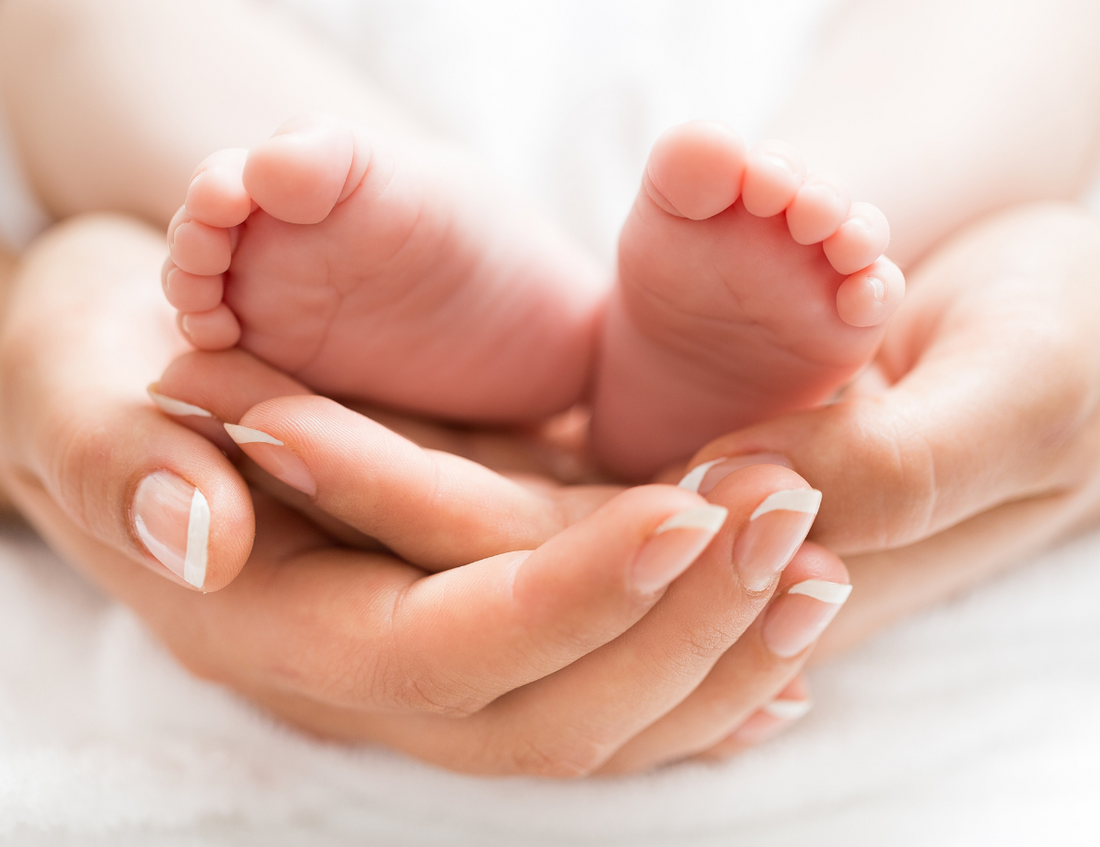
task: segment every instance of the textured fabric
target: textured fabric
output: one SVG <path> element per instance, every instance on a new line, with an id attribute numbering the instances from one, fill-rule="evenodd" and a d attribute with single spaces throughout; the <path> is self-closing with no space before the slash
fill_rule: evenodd
<path id="1" fill-rule="evenodd" d="M 790 733 L 724 766 L 677 766 L 649 776 L 564 784 L 519 779 L 481 780 L 448 774 L 383 751 L 323 745 L 280 726 L 215 686 L 193 679 L 164 652 L 127 610 L 98 596 L 30 536 L 8 530 L 0 544 L 0 843 L 37 844 L 469 845 L 473 847 L 528 845 L 815 845 L 1080 845 L 1100 843 L 1094 800 L 1100 791 L 1100 622 L 1100 534 L 1080 540 L 954 602 L 938 607 L 813 673 L 816 708 Z"/>

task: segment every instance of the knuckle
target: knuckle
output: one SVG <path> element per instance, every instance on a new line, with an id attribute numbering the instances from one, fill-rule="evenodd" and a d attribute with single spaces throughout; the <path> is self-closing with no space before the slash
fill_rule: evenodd
<path id="1" fill-rule="evenodd" d="M 549 742 L 542 739 L 525 739 L 507 756 L 506 771 L 514 775 L 559 779 L 577 779 L 592 775 L 614 752 L 612 745 L 590 736 L 584 735 Z"/>
<path id="2" fill-rule="evenodd" d="M 475 714 L 485 707 L 492 699 L 466 684 L 453 680 L 440 678 L 430 673 L 410 674 L 394 663 L 386 663 L 385 667 L 376 666 L 371 672 L 366 688 L 372 700 L 406 711 L 418 712 L 454 718 L 465 718 Z"/>
<path id="3" fill-rule="evenodd" d="M 856 404 L 852 412 L 855 418 L 851 422 L 856 437 L 850 442 L 859 456 L 849 465 L 857 469 L 865 512 L 861 517 L 863 530 L 872 543 L 881 548 L 889 548 L 910 542 L 925 535 L 933 524 L 937 497 L 937 471 L 933 446 L 920 428 L 903 414 L 881 414 L 875 398 Z"/>
<path id="4" fill-rule="evenodd" d="M 115 441 L 106 427 L 94 420 L 77 420 L 71 417 L 59 416 L 47 430 L 52 433 L 52 444 L 43 470 L 47 487 L 70 519 L 83 529 L 98 537 L 96 530 L 101 524 L 97 519 L 106 504 L 101 491 L 95 490 L 94 481 L 109 479 L 107 475 L 111 467 Z"/>
<path id="5" fill-rule="evenodd" d="M 386 631 L 390 633 L 388 649 L 359 661 L 357 689 L 365 694 L 372 702 L 403 710 L 458 718 L 467 717 L 478 712 L 491 702 L 495 695 L 479 686 L 471 680 L 441 669 L 427 657 L 417 654 L 410 655 L 407 643 L 401 636 L 398 622 L 403 616 L 404 592 L 398 592 L 388 612 Z"/>

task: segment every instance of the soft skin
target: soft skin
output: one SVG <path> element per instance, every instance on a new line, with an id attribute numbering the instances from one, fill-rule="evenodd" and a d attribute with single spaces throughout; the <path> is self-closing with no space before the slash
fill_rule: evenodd
<path id="1" fill-rule="evenodd" d="M 155 327 L 171 319 L 167 305 L 140 294 L 156 276 L 163 253 L 155 233 L 121 218 L 88 218 L 63 225 L 41 241 L 23 261 L 0 350 L 3 367 L 3 479 L 20 509 L 48 539 L 96 583 L 137 611 L 189 669 L 231 686 L 260 704 L 320 735 L 380 742 L 447 767 L 470 772 L 574 776 L 602 769 L 631 770 L 706 752 L 788 687 L 809 654 L 816 630 L 795 654 L 772 652 L 759 614 L 773 594 L 810 579 L 845 585 L 844 565 L 821 548 L 807 545 L 779 575 L 808 529 L 811 515 L 798 515 L 794 529 L 776 511 L 766 515 L 788 550 L 766 575 L 745 569 L 744 549 L 755 511 L 775 491 L 810 489 L 795 473 L 777 466 L 750 467 L 710 494 L 729 513 L 707 532 L 681 527 L 658 531 L 669 518 L 704 506 L 701 496 L 673 487 L 555 489 L 549 480 L 523 487 L 467 461 L 456 472 L 486 483 L 462 488 L 481 500 L 466 516 L 450 500 L 426 515 L 415 472 L 389 480 L 395 494 L 387 513 L 363 498 L 364 466 L 338 461 L 348 450 L 390 449 L 393 440 L 369 442 L 353 429 L 349 444 L 331 436 L 370 423 L 325 398 L 301 394 L 280 399 L 288 378 L 259 364 L 261 371 L 242 369 L 240 353 L 214 379 L 194 355 L 160 379 L 158 388 L 256 430 L 262 426 L 306 457 L 318 486 L 313 499 L 357 529 L 384 534 L 384 525 L 404 522 L 403 537 L 421 542 L 405 554 L 433 568 L 464 564 L 435 574 L 382 552 L 356 551 L 256 490 L 257 529 L 253 549 L 249 490 L 218 447 L 142 399 L 142 385 L 180 349 Z M 142 548 L 134 532 L 131 498 L 141 479 L 167 468 L 207 492 L 212 520 L 207 594 L 190 589 Z M 464 558 L 459 545 L 442 535 L 420 540 L 422 528 L 448 524 L 471 543 L 503 514 L 513 531 Z M 646 738 L 647 730 L 678 709 L 697 710 L 695 697 L 723 703 L 689 731 Z M 109 293 L 122 294 L 147 333 L 116 333 L 118 304 Z M 34 356 L 42 335 L 56 332 L 50 357 Z M 260 405 L 241 410 L 244 382 Z M 427 462 L 460 461 L 417 448 Z M 531 517 L 515 521 L 522 498 Z M 720 692 L 703 683 L 713 674 Z"/>
<path id="2" fill-rule="evenodd" d="M 910 264 L 959 226 L 1015 201 L 1071 198 L 1080 191 L 1095 159 L 1100 26 L 1091 25 L 1095 3 L 1025 3 L 1000 6 L 994 34 L 983 17 L 986 3 L 856 4 L 839 19 L 823 55 L 772 134 L 795 141 L 815 164 L 845 173 L 855 191 L 882 207 L 894 223 L 895 256 Z M 164 226 L 183 196 L 192 166 L 212 149 L 255 144 L 288 115 L 328 107 L 385 125 L 399 124 L 364 84 L 281 27 L 231 3 L 217 6 L 222 27 L 203 27 L 205 5 L 9 1 L 0 6 L 0 72 L 6 105 L 38 194 L 57 216 L 104 208 L 128 211 Z M 133 605 L 169 589 L 176 598 L 192 596 L 134 563 L 149 560 L 130 531 L 129 483 L 136 465 L 161 461 L 139 441 L 121 466 L 74 460 L 120 446 L 156 414 L 140 392 L 179 347 L 173 336 L 144 337 L 149 349 L 116 352 L 133 379 L 125 384 L 89 365 L 80 385 L 48 364 L 85 361 L 75 342 L 89 326 L 71 315 L 76 337 L 52 331 L 54 299 L 80 298 L 78 278 L 119 284 L 131 249 L 145 274 L 156 247 L 127 226 L 122 253 L 64 265 L 64 282 L 43 290 L 37 316 L 9 321 L 3 353 L 4 392 L 29 386 L 20 363 L 36 363 L 38 382 L 29 385 L 45 402 L 21 407 L 4 402 L 4 440 L 12 478 L 27 491 L 23 506 L 86 571 L 109 564 L 121 578 L 107 588 Z M 950 486 L 960 486 L 954 518 L 970 518 L 928 538 L 936 525 L 921 519 L 929 502 L 901 476 L 882 500 L 879 486 L 843 488 L 844 480 L 797 454 L 791 461 L 827 493 L 820 531 L 868 552 L 885 538 L 891 549 L 849 559 L 859 589 L 834 629 L 834 649 L 993 571 L 1029 548 L 1041 546 L 1092 518 L 1094 466 L 1082 460 L 1063 488 L 1036 474 L 1031 488 L 989 475 L 950 474 L 936 491 L 952 500 Z M 908 351 L 907 363 L 932 363 L 922 351 L 958 352 L 939 391 L 892 396 L 930 402 L 992 375 L 1003 393 L 990 401 L 1012 403 L 1030 421 L 1051 415 L 1048 406 L 1015 389 L 1016 361 L 1006 354 L 990 358 L 961 325 L 945 321 L 892 348 Z M 1054 381 L 1086 386 L 1065 396 L 1094 396 L 1093 377 L 1075 348 L 1062 346 L 1061 325 L 1076 327 L 1092 320 L 1090 298 L 1063 312 L 1015 313 L 1047 316 L 1035 344 L 1050 360 Z M 178 458 L 190 478 L 206 469 L 225 477 L 209 481 L 231 505 L 246 493 L 230 468 L 183 427 L 157 425 L 156 448 Z M 967 455 L 1027 456 L 1034 447 L 1032 429 L 972 430 L 964 414 L 940 466 Z M 836 429 L 838 443 L 890 443 L 892 418 L 868 415 Z M 1061 438 L 1068 454 L 1090 458 L 1095 435 L 1073 402 Z M 64 442 L 37 441 L 37 456 L 12 439 L 64 418 L 88 422 Z M 227 545 L 211 571 L 227 582 L 243 564 L 246 551 Z M 857 479 L 869 480 L 894 467 L 887 452 L 849 466 Z M 908 528 L 889 538 L 843 522 L 871 512 L 886 526 Z M 66 517 L 63 507 L 86 494 L 98 508 L 87 510 L 90 530 Z M 192 38 L 226 40 L 203 54 L 214 61 L 199 65 L 186 61 Z M 267 665 L 251 656 L 230 684 L 265 675 Z M 996 503 L 1042 490 L 1051 496 L 976 514 Z M 970 303 L 967 280 L 944 294 Z M 875 46 L 877 75 L 867 76 L 866 45 Z M 77 49 L 46 50 L 63 33 Z M 186 113 L 180 120 L 161 120 L 168 103 Z M 115 332 L 117 313 L 91 329 Z M 749 446 L 742 439 L 698 460 Z M 890 104 L 889 121 L 876 122 L 882 103 Z M 1019 286 L 990 306 L 1016 301 Z M 969 107 L 980 100 L 991 107 L 980 116 Z M 96 26 L 67 26 L 77 14 Z M 1072 251 L 1083 247 L 1077 237 L 1059 247 Z M 132 308 L 123 284 L 117 301 Z M 1037 225 L 1026 229 L 1027 237 L 1047 231 Z M 946 169 L 944 149 L 958 155 Z M 935 138 L 914 130 L 937 127 Z M 822 456 L 832 448 L 818 435 Z M 188 34 L 178 44 L 165 33 Z M 1027 37 L 994 38 L 1005 31 Z M 1043 83 L 1019 86 L 1020 77 Z"/>

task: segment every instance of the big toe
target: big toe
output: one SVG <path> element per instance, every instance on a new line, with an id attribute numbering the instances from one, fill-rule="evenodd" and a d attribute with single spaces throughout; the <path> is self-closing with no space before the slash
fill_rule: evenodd
<path id="1" fill-rule="evenodd" d="M 296 224 L 313 224 L 324 220 L 336 204 L 347 195 L 345 190 L 360 178 L 365 170 L 365 158 L 357 149 L 356 137 L 350 125 L 343 119 L 333 115 L 308 115 L 293 119 L 285 124 L 270 138 L 250 150 L 244 167 L 243 184 L 248 193 L 260 208 L 277 219 Z"/>
<path id="2" fill-rule="evenodd" d="M 746 147 L 741 138 L 730 128 L 720 122 L 699 120 L 683 124 L 664 133 L 654 144 L 646 170 L 646 189 L 652 200 L 666 212 L 693 220 L 702 220 L 718 214 L 733 204 L 739 196 L 745 167 Z"/>

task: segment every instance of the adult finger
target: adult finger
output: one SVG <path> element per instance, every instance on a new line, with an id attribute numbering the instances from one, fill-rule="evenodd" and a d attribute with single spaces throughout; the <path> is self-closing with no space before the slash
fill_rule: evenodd
<path id="1" fill-rule="evenodd" d="M 626 633 L 556 673 L 504 695 L 457 727 L 424 717 L 411 721 L 387 722 L 384 716 L 371 728 L 375 739 L 454 768 L 490 773 L 537 773 L 556 776 L 574 776 L 594 772 L 631 738 L 682 702 L 758 615 L 811 524 L 819 495 L 788 469 L 756 465 L 719 484 L 711 499 L 729 510 L 728 522 L 692 567 L 672 585 L 658 604 Z"/>
<path id="2" fill-rule="evenodd" d="M 659 599 L 668 583 L 688 567 L 713 537 L 726 513 L 695 496 L 663 485 L 629 491 L 536 550 L 502 555 L 431 576 L 388 555 L 332 548 L 298 516 L 268 498 L 258 496 L 259 531 L 254 556 L 244 574 L 226 590 L 190 606 L 162 602 L 151 617 L 170 643 L 178 645 L 192 669 L 240 688 L 284 691 L 317 703 L 364 712 L 465 714 L 476 711 L 507 691 L 554 672 L 625 631 Z"/>
<path id="3" fill-rule="evenodd" d="M 776 454 L 828 495 L 811 537 L 841 554 L 903 546 L 933 534 L 999 504 L 1043 492 L 1069 488 L 1088 479 L 1098 460 L 1095 433 L 1100 427 L 1100 361 L 1093 354 L 1100 305 L 1093 269 L 1100 260 L 1100 224 L 1075 210 L 1047 209 L 1008 214 L 969 233 L 913 273 L 913 295 L 888 335 L 880 363 L 890 385 L 883 393 L 842 401 L 824 409 L 783 417 L 714 441 L 695 456 L 687 484 L 700 484 L 703 492 L 731 468 L 741 466 L 755 454 Z"/>
<path id="4" fill-rule="evenodd" d="M 44 488 L 75 524 L 95 538 L 178 583 L 205 591 L 217 590 L 232 580 L 246 561 L 253 536 L 253 517 L 246 485 L 214 445 L 159 414 L 143 395 L 142 385 L 178 353 L 182 343 L 172 327 L 170 311 L 161 303 L 156 283 L 163 257 L 162 238 L 141 226 L 117 217 L 88 217 L 58 226 L 28 253 L 18 277 L 0 347 L 4 448 L 8 473 L 23 476 Z"/>
<path id="5" fill-rule="evenodd" d="M 769 702 L 748 717 L 740 726 L 714 746 L 694 757 L 699 760 L 716 761 L 726 759 L 735 754 L 772 738 L 809 713 L 813 705 L 809 685 L 803 676 L 797 675 Z"/>
<path id="6" fill-rule="evenodd" d="M 805 663 L 814 644 L 847 599 L 851 589 L 846 571 L 838 558 L 820 546 L 806 542 L 787 566 L 770 605 L 715 665 L 703 682 L 676 708 L 632 739 L 601 770 L 608 773 L 637 771 L 698 754 L 714 748 L 757 713 L 765 710 L 757 724 L 769 724 L 767 708 L 780 696 Z M 773 712 L 804 707 L 780 704 Z M 741 740 L 760 728 L 748 727 Z"/>

